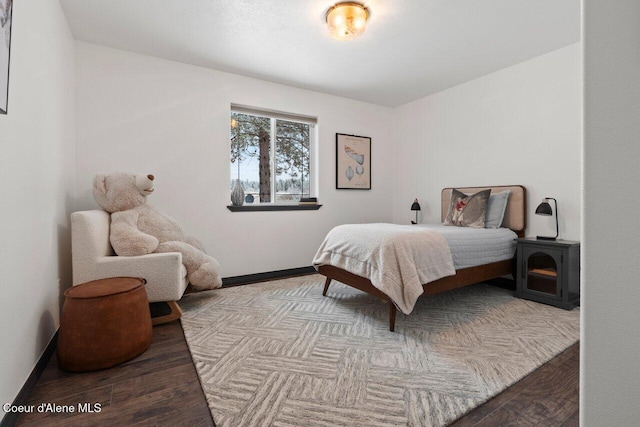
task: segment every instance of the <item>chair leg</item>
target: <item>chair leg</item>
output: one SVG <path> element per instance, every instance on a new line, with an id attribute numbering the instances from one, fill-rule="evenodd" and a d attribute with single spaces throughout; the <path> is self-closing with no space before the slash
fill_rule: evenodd
<path id="1" fill-rule="evenodd" d="M 327 277 L 322 295 L 325 296 L 332 280 L 331 278 Z"/>
<path id="2" fill-rule="evenodd" d="M 182 315 L 182 311 L 176 301 L 167 301 L 166 303 L 172 311 L 165 315 L 153 318 L 152 323 L 153 326 L 170 322 L 179 319 Z"/>
<path id="3" fill-rule="evenodd" d="M 396 311 L 396 307 L 392 301 L 389 301 L 389 327 L 391 332 L 394 332 L 395 324 Z"/>

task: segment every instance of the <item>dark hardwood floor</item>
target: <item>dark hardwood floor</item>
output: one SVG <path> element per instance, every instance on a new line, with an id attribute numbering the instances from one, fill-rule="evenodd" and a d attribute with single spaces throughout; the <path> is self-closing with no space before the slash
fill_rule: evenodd
<path id="1" fill-rule="evenodd" d="M 76 413 L 44 413 L 22 414 L 18 419 L 17 426 L 132 426 L 214 426 L 208 407 L 179 322 L 178 321 L 154 327 L 152 344 L 146 352 L 131 361 L 110 369 L 86 373 L 70 373 L 60 370 L 54 354 L 29 397 L 28 404 L 37 406 L 41 403 L 55 403 L 61 405 L 75 405 Z M 78 403 L 101 403 L 100 413 L 78 413 L 77 408 Z"/>
<path id="2" fill-rule="evenodd" d="M 483 405 L 475 409 L 451 425 L 457 427 L 481 426 L 485 427 L 506 426 L 567 426 L 579 426 L 579 344 L 578 342 L 544 365 Z"/>
<path id="3" fill-rule="evenodd" d="M 76 406 L 76 413 L 45 413 L 21 414 L 16 425 L 61 426 L 171 426 L 188 425 L 193 427 L 214 425 L 186 344 L 180 322 L 155 326 L 152 346 L 140 356 L 124 364 L 107 370 L 78 374 L 60 371 L 54 354 L 30 396 L 27 404 L 38 405 L 44 402 Z M 576 344 L 510 388 L 455 422 L 453 426 L 578 426 L 579 344 Z M 77 413 L 78 402 L 101 403 L 100 413 Z"/>

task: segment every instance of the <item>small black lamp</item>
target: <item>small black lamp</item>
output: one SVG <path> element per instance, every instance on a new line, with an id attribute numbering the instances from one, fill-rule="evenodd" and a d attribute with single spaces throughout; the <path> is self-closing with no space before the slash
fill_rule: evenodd
<path id="1" fill-rule="evenodd" d="M 555 205 L 556 229 L 556 237 L 537 236 L 537 239 L 542 240 L 551 240 L 555 241 L 559 235 L 558 218 L 558 213 L 557 202 L 555 198 L 545 197 L 536 209 L 535 214 L 547 216 L 550 216 L 554 213 L 549 203 L 550 200 L 553 200 Z"/>
<path id="2" fill-rule="evenodd" d="M 419 203 L 418 204 L 418 199 L 416 198 L 413 203 L 411 207 L 412 212 L 413 211 L 416 211 L 416 221 L 411 221 L 412 224 L 417 224 L 418 218 L 418 211 L 422 210 L 421 209 L 421 207 Z"/>

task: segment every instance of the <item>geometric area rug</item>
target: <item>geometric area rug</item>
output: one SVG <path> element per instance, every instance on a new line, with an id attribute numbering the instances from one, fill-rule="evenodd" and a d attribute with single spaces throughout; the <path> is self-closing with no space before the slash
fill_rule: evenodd
<path id="1" fill-rule="evenodd" d="M 579 308 L 569 311 L 513 297 L 512 291 L 484 284 L 478 284 L 436 295 L 421 297 L 410 315 L 397 314 L 395 332 L 388 331 L 388 304 L 334 280 L 325 298 L 321 295 L 325 276 L 311 275 L 187 295 L 180 301 L 184 333 L 216 426 L 445 426 L 513 384 L 576 342 L 579 337 Z"/>

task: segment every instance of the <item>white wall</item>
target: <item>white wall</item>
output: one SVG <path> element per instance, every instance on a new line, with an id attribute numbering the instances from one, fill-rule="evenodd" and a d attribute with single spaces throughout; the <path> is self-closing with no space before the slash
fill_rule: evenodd
<path id="1" fill-rule="evenodd" d="M 409 209 L 414 198 L 419 198 L 422 208 L 422 222 L 440 222 L 440 191 L 444 187 L 522 184 L 528 189 L 527 235 L 554 235 L 555 219 L 534 215 L 535 209 L 545 195 L 558 199 L 560 238 L 579 239 L 581 196 L 580 192 L 581 120 L 581 47 L 575 44 L 396 108 L 394 138 L 398 153 L 396 167 L 398 181 L 394 195 L 394 222 L 408 223 L 413 214 Z"/>
<path id="2" fill-rule="evenodd" d="M 0 321 L 0 405 L 14 400 L 58 326 L 62 291 L 71 284 L 70 261 L 70 245 L 68 216 L 73 207 L 75 178 L 74 65 L 74 42 L 58 2 L 49 0 L 21 0 L 14 2 L 9 91 L 8 115 L 0 115 L 0 236 L 0 270 L 2 274 L 2 291 Z"/>
<path id="3" fill-rule="evenodd" d="M 186 231 L 201 240 L 209 253 L 220 261 L 223 277 L 308 266 L 323 237 L 333 225 L 354 222 L 392 221 L 393 164 L 394 150 L 391 135 L 391 110 L 383 107 L 198 67 L 107 48 L 77 41 L 77 184 L 80 209 L 97 208 L 91 193 L 92 176 L 100 172 L 123 171 L 153 173 L 156 177 L 156 190 L 148 202 L 178 221 Z M 319 117 L 319 201 L 324 205 L 319 211 L 251 212 L 232 213 L 225 207 L 230 204 L 229 115 L 231 103 Z M 335 190 L 335 136 L 337 132 L 372 137 L 372 191 Z"/>
<path id="4" fill-rule="evenodd" d="M 640 350 L 640 249 L 640 222 L 636 215 L 640 210 L 640 200 L 636 195 L 640 181 L 640 45 L 640 2 L 633 0 L 608 1 L 604 0 L 584 0 L 583 6 L 585 77 L 584 177 L 583 198 L 584 223 L 582 233 L 582 306 L 580 426 L 626 426 L 639 425 L 640 369 L 638 365 Z"/>

